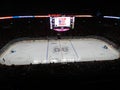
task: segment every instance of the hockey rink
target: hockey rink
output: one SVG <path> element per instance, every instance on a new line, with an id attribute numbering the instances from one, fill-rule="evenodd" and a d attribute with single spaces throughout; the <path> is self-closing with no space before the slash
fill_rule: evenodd
<path id="1" fill-rule="evenodd" d="M 93 38 L 81 38 L 77 39 L 59 39 L 41 40 L 24 40 L 15 42 L 9 45 L 0 55 L 0 62 L 1 64 L 10 65 L 24 65 L 33 64 L 37 64 L 42 63 L 40 64 L 51 63 L 59 63 L 76 62 L 81 62 L 92 61 L 109 60 L 114 60 L 120 58 L 120 52 L 114 47 L 108 43 L 102 40 Z"/>

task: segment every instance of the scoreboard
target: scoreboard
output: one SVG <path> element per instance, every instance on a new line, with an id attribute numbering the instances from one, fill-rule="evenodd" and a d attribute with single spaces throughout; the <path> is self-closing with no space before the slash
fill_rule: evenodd
<path id="1" fill-rule="evenodd" d="M 70 21 L 70 17 L 56 17 L 54 18 L 55 22 L 55 27 L 70 27 L 71 22 Z"/>
<path id="2" fill-rule="evenodd" d="M 67 31 L 74 28 L 74 23 L 75 19 L 74 21 L 75 17 L 71 16 L 53 16 L 55 17 L 50 17 L 50 29 L 52 29 L 56 31 Z"/>

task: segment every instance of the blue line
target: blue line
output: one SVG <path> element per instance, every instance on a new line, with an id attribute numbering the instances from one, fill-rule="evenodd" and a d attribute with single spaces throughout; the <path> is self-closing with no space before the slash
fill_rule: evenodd
<path id="1" fill-rule="evenodd" d="M 79 57 L 71 41 L 70 42 L 72 47 L 77 57 L 78 59 Z"/>
<path id="2" fill-rule="evenodd" d="M 48 61 L 48 56 L 49 44 L 49 39 L 48 41 L 46 54 L 46 61 Z"/>
<path id="3" fill-rule="evenodd" d="M 61 44 L 61 40 L 59 40 L 59 42 L 60 50 L 62 48 Z M 60 51 L 61 55 L 62 58 L 61 59 L 63 58 L 63 54 L 62 51 Z"/>

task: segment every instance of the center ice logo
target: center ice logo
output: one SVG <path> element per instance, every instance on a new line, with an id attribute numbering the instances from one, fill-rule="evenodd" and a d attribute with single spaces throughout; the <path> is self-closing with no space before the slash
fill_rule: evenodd
<path id="1" fill-rule="evenodd" d="M 61 52 L 59 51 L 68 52 L 69 51 L 68 47 L 64 47 L 60 48 L 59 47 L 55 47 L 53 50 L 55 51 L 53 52 Z"/>

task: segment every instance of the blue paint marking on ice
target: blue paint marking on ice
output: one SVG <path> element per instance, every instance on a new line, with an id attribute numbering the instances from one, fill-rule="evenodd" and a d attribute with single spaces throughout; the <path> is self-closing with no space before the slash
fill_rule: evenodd
<path id="1" fill-rule="evenodd" d="M 46 57 L 46 61 L 48 61 L 48 56 L 49 44 L 49 39 L 48 41 L 47 48 Z"/>
<path id="2" fill-rule="evenodd" d="M 71 45 L 77 57 L 78 59 L 79 57 L 71 41 L 70 39 L 70 41 Z"/>

